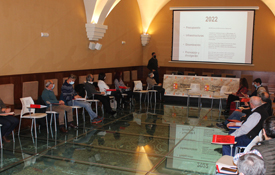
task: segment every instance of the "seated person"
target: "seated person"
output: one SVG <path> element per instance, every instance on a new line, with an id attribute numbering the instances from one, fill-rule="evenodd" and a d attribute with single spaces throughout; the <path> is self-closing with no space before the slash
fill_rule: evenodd
<path id="1" fill-rule="evenodd" d="M 239 173 L 239 175 L 265 175 L 266 173 L 265 166 L 264 162 L 262 158 L 254 154 L 246 154 L 241 157 L 240 157 L 237 165 Z"/>
<path id="2" fill-rule="evenodd" d="M 245 108 L 243 109 L 237 109 L 229 116 L 227 120 L 223 122 L 221 123 L 216 123 L 217 126 L 225 129 L 227 128 L 226 126 L 229 122 L 228 120 L 236 120 L 241 121 L 245 119 L 245 117 L 250 115 L 251 111 L 251 109 L 249 108 Z M 258 95 L 261 97 L 262 103 L 262 104 L 268 113 L 269 116 L 271 116 L 273 112 L 272 109 L 272 105 L 271 101 L 267 92 L 264 92 Z"/>
<path id="3" fill-rule="evenodd" d="M 244 94 L 247 94 L 248 90 L 248 84 L 246 78 L 241 78 L 240 81 L 240 86 L 237 92 L 235 93 L 230 94 L 228 97 L 226 107 L 226 111 L 225 109 L 224 113 L 229 113 L 231 102 L 236 101 L 234 100 L 238 100 L 241 98 L 239 97 L 244 97 L 243 93 Z"/>
<path id="4" fill-rule="evenodd" d="M 77 128 L 76 127 L 73 123 L 73 117 L 72 108 L 68 106 L 65 105 L 64 101 L 60 100 L 61 101 L 58 101 L 53 91 L 55 85 L 52 80 L 50 80 L 46 82 L 45 88 L 43 91 L 41 96 L 44 102 L 47 105 L 48 109 L 47 107 L 48 112 L 50 110 L 50 106 L 48 103 L 48 102 L 53 103 L 52 106 L 52 111 L 54 111 L 58 113 L 59 115 L 58 120 L 59 118 L 59 123 L 60 131 L 64 133 L 65 133 L 69 132 L 65 129 L 64 124 L 65 110 L 67 113 L 67 115 L 68 125 L 73 128 Z"/>
<path id="5" fill-rule="evenodd" d="M 149 73 L 147 78 L 146 81 L 148 85 L 148 90 L 149 90 L 153 89 L 158 91 L 158 92 L 161 96 L 162 101 L 164 101 L 164 97 L 165 89 L 161 87 L 162 84 L 161 83 L 157 84 L 154 78 L 153 79 L 154 75 L 151 71 L 151 73 Z"/>
<path id="6" fill-rule="evenodd" d="M 262 86 L 262 82 L 260 78 L 256 78 L 253 82 L 254 88 L 255 86 L 255 90 L 250 96 L 250 97 L 255 96 L 256 96 L 262 92 L 266 92 L 266 89 Z M 247 95 L 243 95 L 247 98 L 249 98 L 249 96 Z"/>
<path id="7" fill-rule="evenodd" d="M 122 96 L 121 95 L 120 91 L 116 90 L 117 91 L 107 91 L 105 90 L 110 89 L 109 86 L 103 81 L 107 78 L 106 77 L 105 73 L 100 73 L 98 77 L 98 85 L 100 92 L 105 92 L 107 96 L 108 95 L 114 96 L 117 102 L 117 109 L 120 109 L 120 105 L 119 104 Z"/>
<path id="8" fill-rule="evenodd" d="M 115 111 L 112 111 L 112 109 L 110 105 L 110 101 L 109 97 L 105 96 L 104 97 L 105 93 L 106 92 L 98 92 L 95 88 L 94 84 L 93 83 L 94 79 L 92 74 L 88 74 L 86 78 L 85 89 L 87 93 L 87 98 L 89 99 L 93 99 L 93 93 L 94 95 L 94 99 L 100 100 L 102 103 L 104 107 L 104 109 L 108 112 L 106 113 L 112 114 L 112 115 L 116 113 Z"/>
<path id="9" fill-rule="evenodd" d="M 247 146 L 254 138 L 254 137 L 258 135 L 262 128 L 263 122 L 268 116 L 268 114 L 263 105 L 262 106 L 261 98 L 256 96 L 250 97 L 250 101 L 251 113 L 247 118 L 241 125 L 239 129 L 234 130 L 230 130 L 229 133 L 231 136 L 235 136 L 235 140 L 237 143 L 233 145 L 233 154 L 236 146 Z M 231 149 L 230 145 L 223 145 L 222 149 L 223 155 L 230 155 Z M 232 123 L 227 124 L 227 127 L 234 126 L 239 126 L 239 123 L 235 123 L 231 122 Z"/>
<path id="10" fill-rule="evenodd" d="M 8 115 L 6 116 L 0 116 L 0 124 L 2 124 L 1 131 L 2 136 L 2 140 L 8 143 L 11 141 L 7 139 L 7 137 L 15 128 L 19 123 L 19 120 L 13 116 L 12 115 Z M 0 98 L 0 114 L 7 113 L 11 112 L 11 108 L 7 108 L 6 106 Z"/>
<path id="11" fill-rule="evenodd" d="M 264 141 L 259 142 L 255 145 L 257 146 L 252 147 L 251 151 L 246 154 L 253 153 L 261 157 L 264 161 L 266 169 L 266 174 L 270 174 L 271 175 L 275 174 L 275 164 L 273 163 L 275 159 L 273 155 L 273 154 L 275 151 L 275 116 L 271 116 L 266 119 L 263 124 L 263 130 L 262 130 Z M 244 153 L 240 153 L 234 156 L 234 163 L 237 164 L 238 162 L 239 157 L 240 157 L 245 154 Z"/>
<path id="12" fill-rule="evenodd" d="M 82 97 L 76 94 L 74 89 L 72 85 L 73 85 L 76 79 L 76 76 L 72 74 L 68 77 L 68 78 L 63 84 L 61 88 L 61 93 L 62 97 L 64 100 L 65 104 L 67 104 L 70 106 L 77 106 L 84 107 L 88 113 L 90 117 L 90 121 L 93 123 L 97 123 L 101 122 L 103 118 L 99 116 L 97 116 L 95 112 L 91 109 L 91 104 L 85 101 L 75 100 L 73 99 L 80 98 Z"/>
<path id="13" fill-rule="evenodd" d="M 127 97 L 126 97 L 129 101 L 130 97 L 131 99 L 133 95 L 133 91 L 131 91 L 129 87 L 126 86 L 122 80 L 122 72 L 116 72 L 115 76 L 114 77 L 114 82 L 116 90 L 118 90 L 122 93 L 127 94 Z M 118 87 L 123 87 L 127 89 L 122 89 Z"/>

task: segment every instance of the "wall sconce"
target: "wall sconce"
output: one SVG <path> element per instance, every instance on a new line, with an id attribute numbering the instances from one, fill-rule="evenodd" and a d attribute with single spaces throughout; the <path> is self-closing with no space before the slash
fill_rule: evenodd
<path id="1" fill-rule="evenodd" d="M 142 46 L 146 46 L 149 42 L 151 36 L 148 34 L 144 34 L 146 33 L 142 34 L 141 35 L 141 42 Z"/>
<path id="2" fill-rule="evenodd" d="M 99 50 L 100 50 L 102 46 L 102 44 L 98 43 L 90 42 L 89 45 L 89 49 L 92 50 L 96 50 L 94 49 Z"/>

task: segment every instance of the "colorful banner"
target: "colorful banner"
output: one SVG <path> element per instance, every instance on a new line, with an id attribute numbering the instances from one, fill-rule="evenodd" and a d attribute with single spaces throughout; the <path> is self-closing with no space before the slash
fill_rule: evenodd
<path id="1" fill-rule="evenodd" d="M 165 74 L 163 80 L 163 88 L 165 88 L 165 95 L 168 96 L 183 96 L 187 97 L 188 93 L 192 96 L 192 94 L 201 94 L 202 99 L 203 98 L 222 97 L 227 97 L 228 93 L 235 92 L 237 92 L 239 88 L 239 83 L 240 79 L 238 78 L 213 77 L 199 76 L 177 75 L 169 75 Z"/>

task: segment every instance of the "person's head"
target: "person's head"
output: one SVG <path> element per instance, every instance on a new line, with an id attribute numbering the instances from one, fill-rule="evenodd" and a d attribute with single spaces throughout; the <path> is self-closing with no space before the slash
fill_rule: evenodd
<path id="1" fill-rule="evenodd" d="M 52 80 L 48 80 L 45 85 L 45 87 L 49 90 L 50 90 L 54 89 L 55 85 Z"/>
<path id="2" fill-rule="evenodd" d="M 246 154 L 242 156 L 241 156 L 238 161 L 237 165 L 238 169 L 240 175 L 265 175 L 266 170 L 265 168 L 263 159 L 255 154 Z"/>
<path id="3" fill-rule="evenodd" d="M 120 80 L 122 76 L 122 72 L 116 72 L 114 78 L 115 81 L 117 78 L 118 82 Z"/>
<path id="4" fill-rule="evenodd" d="M 256 96 L 252 96 L 250 99 L 250 107 L 253 109 L 263 104 L 262 103 L 262 102 L 260 97 Z"/>
<path id="5" fill-rule="evenodd" d="M 240 85 L 241 87 L 245 87 L 248 88 L 248 83 L 246 78 L 241 78 L 240 81 Z"/>
<path id="6" fill-rule="evenodd" d="M 263 123 L 263 133 L 265 140 L 267 140 L 275 138 L 275 116 L 271 116 L 267 118 Z"/>
<path id="7" fill-rule="evenodd" d="M 266 92 L 261 92 L 259 95 L 260 99 L 261 97 L 262 102 L 269 102 L 270 100 L 270 98 L 268 97 L 270 97 L 268 93 Z"/>
<path id="8" fill-rule="evenodd" d="M 152 57 L 156 58 L 156 53 L 154 52 L 152 52 Z"/>
<path id="9" fill-rule="evenodd" d="M 256 78 L 253 82 L 253 84 L 256 88 L 260 86 L 262 83 L 262 82 L 260 78 Z"/>
<path id="10" fill-rule="evenodd" d="M 93 82 L 94 80 L 94 78 L 92 74 L 88 74 L 86 77 L 86 81 L 89 82 Z"/>
<path id="11" fill-rule="evenodd" d="M 106 78 L 106 77 L 105 73 L 99 73 L 98 78 L 98 80 L 100 80 L 104 81 Z"/>
<path id="12" fill-rule="evenodd" d="M 154 76 L 153 72 L 150 72 L 148 75 L 148 77 L 153 78 Z"/>
<path id="13" fill-rule="evenodd" d="M 70 75 L 68 78 L 67 83 L 73 85 L 77 77 L 75 76 L 77 75 L 71 74 Z"/>

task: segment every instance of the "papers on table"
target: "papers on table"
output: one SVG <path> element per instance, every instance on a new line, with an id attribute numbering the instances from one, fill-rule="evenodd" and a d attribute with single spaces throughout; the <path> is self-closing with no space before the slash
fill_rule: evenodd
<path id="1" fill-rule="evenodd" d="M 87 99 L 85 98 L 75 98 L 75 100 L 81 101 L 85 101 Z"/>
<path id="2" fill-rule="evenodd" d="M 225 95 L 229 95 L 233 93 L 231 92 L 224 92 Z"/>
<path id="3" fill-rule="evenodd" d="M 3 116 L 14 115 L 14 112 L 11 112 L 7 113 L 0 113 L 0 116 Z"/>

